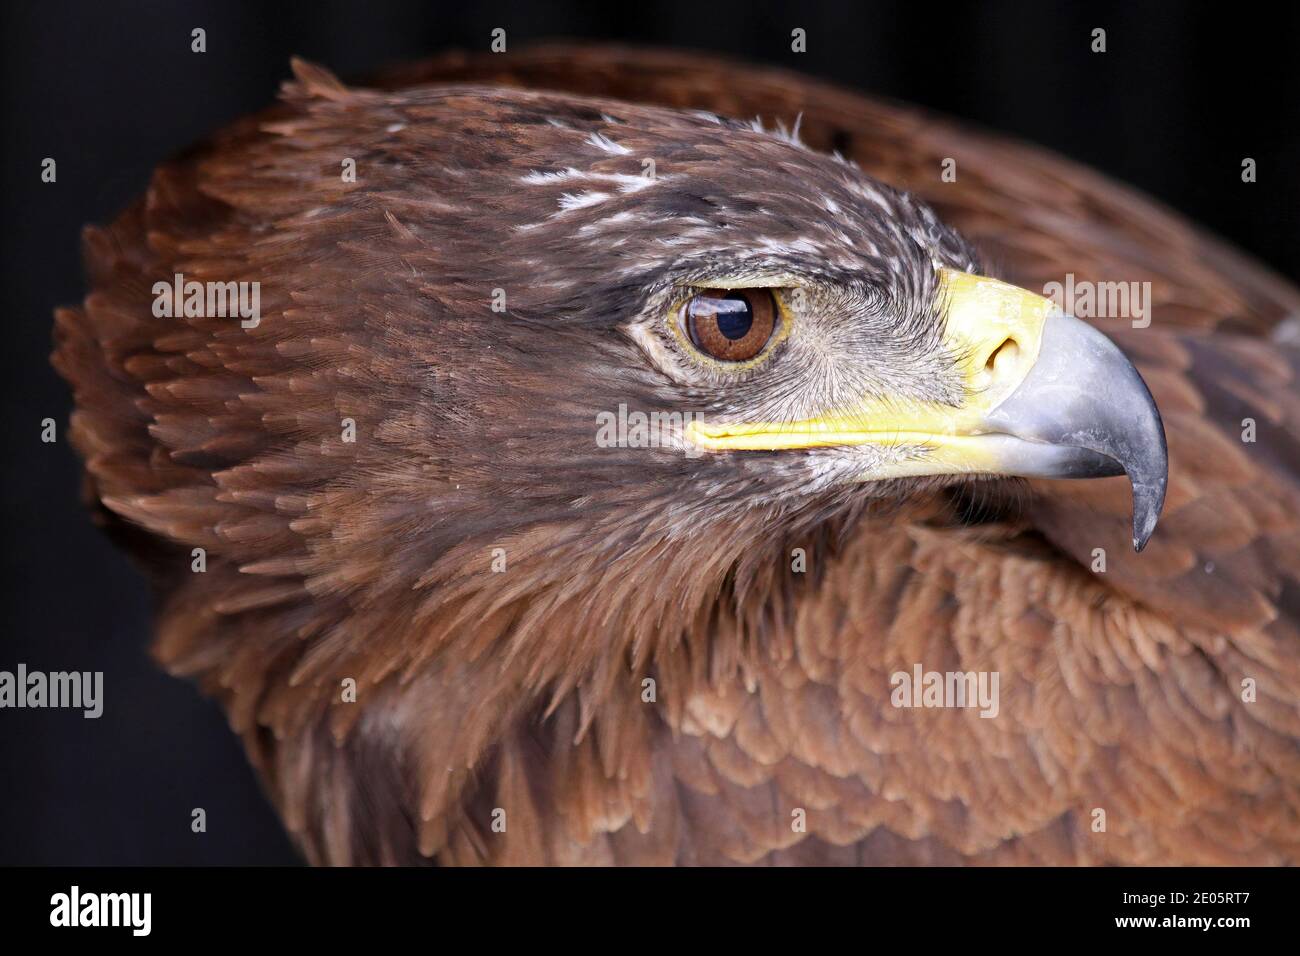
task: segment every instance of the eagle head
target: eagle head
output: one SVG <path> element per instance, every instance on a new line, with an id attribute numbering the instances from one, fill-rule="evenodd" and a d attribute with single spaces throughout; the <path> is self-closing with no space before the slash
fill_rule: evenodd
<path id="1" fill-rule="evenodd" d="M 149 534 L 164 569 L 158 656 L 221 695 L 296 832 L 331 813 L 303 753 L 388 773 L 404 808 L 379 817 L 401 827 L 419 798 L 426 853 L 446 836 L 438 817 L 470 784 L 465 772 L 519 714 L 580 694 L 579 721 L 589 721 L 613 686 L 662 666 L 722 668 L 731 646 L 754 640 L 789 595 L 788 553 L 876 508 L 924 507 L 938 490 L 989 478 L 1128 475 L 1134 487 L 1134 544 L 1146 542 L 1163 502 L 1166 462 L 1160 417 L 1140 377 L 1111 341 L 1041 298 L 985 275 L 974 249 L 924 204 L 784 132 L 706 114 L 561 94 L 469 86 L 355 90 L 303 63 L 282 104 L 158 171 L 147 197 L 111 228 L 87 233 L 94 289 L 83 309 L 60 312 L 56 363 L 78 392 L 72 433 L 107 513 Z M 256 283 L 261 314 L 251 323 L 180 302 L 187 287 Z M 351 681 L 370 707 L 339 706 L 339 681 Z"/>

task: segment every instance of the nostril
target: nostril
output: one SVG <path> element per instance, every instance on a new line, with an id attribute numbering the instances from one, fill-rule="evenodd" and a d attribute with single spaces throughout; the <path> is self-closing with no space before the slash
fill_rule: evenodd
<path id="1" fill-rule="evenodd" d="M 990 353 L 986 365 L 986 370 L 991 373 L 997 372 L 999 368 L 1006 370 L 1015 365 L 1019 355 L 1019 347 L 1014 338 L 1009 337 Z"/>

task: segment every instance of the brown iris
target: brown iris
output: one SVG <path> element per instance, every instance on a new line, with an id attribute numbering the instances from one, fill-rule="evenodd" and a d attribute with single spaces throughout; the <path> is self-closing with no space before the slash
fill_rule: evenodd
<path id="1" fill-rule="evenodd" d="M 707 356 L 719 361 L 740 362 L 752 359 L 760 353 L 771 337 L 776 326 L 777 310 L 771 290 L 761 288 L 745 290 L 710 289 L 698 292 L 685 303 L 683 310 L 686 329 L 693 345 Z"/>

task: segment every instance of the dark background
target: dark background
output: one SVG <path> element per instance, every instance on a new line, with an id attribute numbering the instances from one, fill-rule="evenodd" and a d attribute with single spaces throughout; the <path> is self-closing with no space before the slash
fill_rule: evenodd
<path id="1" fill-rule="evenodd" d="M 0 495 L 3 572 L 0 670 L 104 670 L 104 716 L 88 721 L 76 711 L 0 710 L 0 863 L 285 863 L 297 859 L 218 710 L 187 684 L 158 672 L 148 659 L 149 602 L 141 579 L 90 523 L 79 503 L 79 465 L 63 438 L 71 398 L 48 364 L 53 306 L 76 302 L 83 293 L 77 236 L 83 222 L 108 220 L 142 190 L 154 164 L 220 125 L 270 102 L 295 53 L 351 76 L 450 47 L 487 49 L 491 29 L 505 27 L 512 48 L 539 38 L 584 37 L 692 47 L 801 69 L 873 93 L 918 103 L 1057 150 L 1149 192 L 1294 279 L 1300 278 L 1300 13 L 1294 5 L 1073 4 L 797 3 L 388 3 L 372 0 L 303 4 L 49 2 L 6 2 L 3 12 L 3 175 L 4 419 L 8 434 Z M 60 422 L 60 442 L 41 444 L 39 422 L 48 415 Z M 1242 185 L 1239 166 L 1246 155 L 1258 160 L 1259 182 Z M 58 183 L 40 183 L 40 162 L 47 155 L 58 160 Z M 790 53 L 790 29 L 807 29 L 808 53 Z M 1108 53 L 1090 53 L 1090 31 L 1107 29 Z M 193 807 L 208 811 L 208 833 L 189 831 Z M 190 53 L 192 28 L 207 29 L 207 53 Z"/>

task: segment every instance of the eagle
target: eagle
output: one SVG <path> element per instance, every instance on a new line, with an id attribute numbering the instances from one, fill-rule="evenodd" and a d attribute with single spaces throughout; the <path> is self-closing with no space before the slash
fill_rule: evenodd
<path id="1" fill-rule="evenodd" d="M 672 51 L 553 44 L 506 55 L 451 53 L 349 87 L 321 67 L 297 60 L 279 102 L 159 167 L 141 200 L 84 239 L 90 291 L 81 306 L 57 310 L 53 361 L 76 397 L 71 429 L 95 515 L 145 569 L 157 596 L 155 658 L 218 700 L 305 859 L 329 865 L 1118 864 L 1278 864 L 1300 862 L 1300 507 L 1295 288 L 1146 198 L 1053 154 L 784 71 Z M 1149 317 L 1076 315 L 1044 290 L 1070 283 L 1149 282 Z M 212 307 L 211 290 L 256 289 L 257 315 Z"/>

